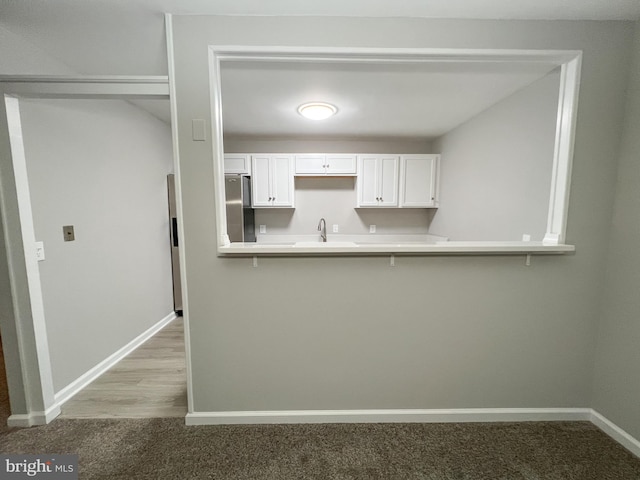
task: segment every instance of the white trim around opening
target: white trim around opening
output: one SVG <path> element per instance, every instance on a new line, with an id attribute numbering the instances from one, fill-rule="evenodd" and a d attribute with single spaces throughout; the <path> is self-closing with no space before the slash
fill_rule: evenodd
<path id="1" fill-rule="evenodd" d="M 213 154 L 216 203 L 217 250 L 219 255 L 257 255 L 255 251 L 231 251 L 227 232 L 224 190 L 222 100 L 220 69 L 220 62 L 241 60 L 370 63 L 466 62 L 490 61 L 495 62 L 542 62 L 561 68 L 555 143 L 552 172 L 552 183 L 549 201 L 547 229 L 542 245 L 548 249 L 547 253 L 563 253 L 554 247 L 565 246 L 571 170 L 580 78 L 582 52 L 570 50 L 509 50 L 397 48 L 352 48 L 306 47 L 269 47 L 226 45 L 209 45 L 209 72 L 211 119 L 214 150 Z M 417 254 L 451 254 L 444 244 L 436 251 L 413 252 Z M 482 246 L 467 245 L 469 253 L 483 254 Z M 276 252 L 281 255 L 300 255 L 299 249 L 291 248 L 286 251 Z M 387 246 L 380 246 L 377 252 L 366 253 L 395 253 Z M 352 252 L 341 252 L 359 254 L 359 250 L 355 246 Z"/>

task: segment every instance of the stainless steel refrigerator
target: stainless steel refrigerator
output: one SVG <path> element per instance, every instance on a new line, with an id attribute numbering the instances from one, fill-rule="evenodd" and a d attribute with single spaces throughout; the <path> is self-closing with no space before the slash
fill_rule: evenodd
<path id="1" fill-rule="evenodd" d="M 172 264 L 173 286 L 174 310 L 179 316 L 183 314 L 182 292 L 180 274 L 180 266 L 178 229 L 176 199 L 175 177 L 172 173 L 167 176 L 168 189 L 170 234 L 171 256 Z"/>
<path id="2" fill-rule="evenodd" d="M 251 206 L 251 187 L 250 178 L 246 176 L 234 175 L 225 175 L 225 195 L 226 201 L 227 233 L 231 242 L 256 242 L 254 212 Z"/>

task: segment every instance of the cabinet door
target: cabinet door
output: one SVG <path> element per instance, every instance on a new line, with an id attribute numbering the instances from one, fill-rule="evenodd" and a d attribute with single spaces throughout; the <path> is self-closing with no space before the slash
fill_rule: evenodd
<path id="1" fill-rule="evenodd" d="M 273 155 L 271 161 L 272 195 L 272 206 L 277 207 L 294 207 L 294 187 L 293 164 L 293 156 L 289 155 Z"/>
<path id="2" fill-rule="evenodd" d="M 250 175 L 250 168 L 251 164 L 250 159 L 250 155 L 242 154 L 224 154 L 224 174 L 235 174 Z"/>
<path id="3" fill-rule="evenodd" d="M 326 164 L 326 159 L 324 154 L 304 154 L 304 155 L 295 155 L 295 175 L 324 175 L 326 170 L 325 166 Z"/>
<path id="4" fill-rule="evenodd" d="M 378 157 L 374 156 L 363 155 L 358 157 L 357 193 L 357 207 L 374 207 L 378 206 L 379 190 Z"/>
<path id="5" fill-rule="evenodd" d="M 326 163 L 327 167 L 326 172 L 329 175 L 352 176 L 356 174 L 356 155 L 346 155 L 333 154 L 329 155 L 326 155 Z"/>
<path id="6" fill-rule="evenodd" d="M 437 201 L 436 193 L 438 165 L 439 155 L 408 155 L 401 157 L 400 198 L 400 207 L 428 208 L 437 206 L 436 199 Z"/>
<path id="7" fill-rule="evenodd" d="M 380 193 L 378 205 L 386 207 L 394 207 L 398 206 L 398 173 L 399 161 L 398 156 L 384 156 L 379 158 L 379 190 Z"/>
<path id="8" fill-rule="evenodd" d="M 251 177 L 252 189 L 252 207 L 271 207 L 271 196 L 270 161 L 270 157 L 266 155 L 256 156 L 255 154 L 252 158 L 252 171 L 253 173 Z"/>

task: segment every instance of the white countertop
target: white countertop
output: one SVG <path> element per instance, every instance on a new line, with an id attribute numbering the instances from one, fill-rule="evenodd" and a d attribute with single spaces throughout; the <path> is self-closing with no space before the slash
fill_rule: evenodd
<path id="1" fill-rule="evenodd" d="M 368 237 L 366 242 L 352 241 L 344 239 L 314 243 L 299 240 L 291 242 L 273 243 L 232 243 L 226 246 L 219 247 L 219 255 L 250 255 L 254 256 L 263 255 L 324 255 L 328 254 L 339 255 L 405 254 L 423 255 L 446 254 L 561 254 L 575 251 L 575 246 L 562 244 L 558 245 L 546 245 L 541 242 L 497 241 L 443 241 L 439 240 L 408 242 L 402 237 L 402 241 L 392 242 L 386 239 L 378 244 Z"/>

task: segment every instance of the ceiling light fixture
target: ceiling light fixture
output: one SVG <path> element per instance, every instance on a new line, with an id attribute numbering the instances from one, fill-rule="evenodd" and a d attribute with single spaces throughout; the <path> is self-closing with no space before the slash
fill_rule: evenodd
<path id="1" fill-rule="evenodd" d="M 336 114 L 338 109 L 335 106 L 328 103 L 320 102 L 313 102 L 300 105 L 297 110 L 299 114 L 306 118 L 313 120 L 323 120 L 328 118 Z"/>

